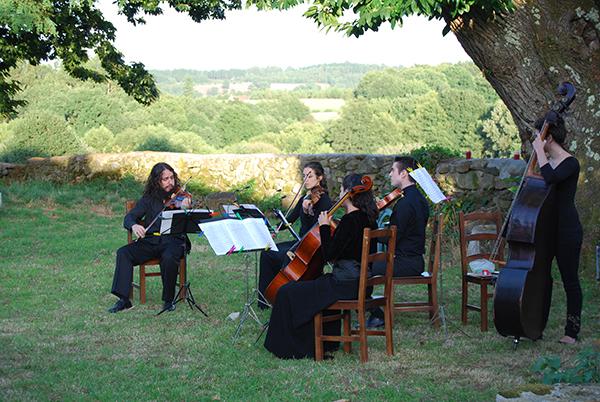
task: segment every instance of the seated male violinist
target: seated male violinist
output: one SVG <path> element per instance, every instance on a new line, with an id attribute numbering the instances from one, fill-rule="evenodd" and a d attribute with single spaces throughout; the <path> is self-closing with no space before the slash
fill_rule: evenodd
<path id="1" fill-rule="evenodd" d="M 182 190 L 177 174 L 169 164 L 160 162 L 154 165 L 148 177 L 142 197 L 135 206 L 124 218 L 124 227 L 132 232 L 137 236 L 137 240 L 118 249 L 116 255 L 116 264 L 111 293 L 119 298 L 115 304 L 107 311 L 111 313 L 127 310 L 133 307 L 129 297 L 132 285 L 133 273 L 133 267 L 151 259 L 160 259 L 160 270 L 163 287 L 162 296 L 164 311 L 175 311 L 174 299 L 176 282 L 180 260 L 184 255 L 184 250 L 190 250 L 189 240 L 185 234 L 169 235 L 163 235 L 159 234 L 161 223 L 160 214 L 167 208 L 176 209 L 191 207 L 191 195 Z M 142 219 L 144 224 L 139 224 Z"/>
<path id="2" fill-rule="evenodd" d="M 409 169 L 417 169 L 417 164 L 414 158 L 407 156 L 395 157 L 389 175 L 392 186 L 401 189 L 404 195 L 394 205 L 389 224 L 397 226 L 397 234 L 394 263 L 394 277 L 413 276 L 421 275 L 424 270 L 424 258 L 427 224 L 429 217 L 429 204 L 417 187 L 415 181 L 409 174 Z M 367 323 L 367 327 L 373 328 L 383 326 L 383 311 L 379 309 L 373 309 Z M 385 263 L 374 263 L 372 270 L 372 275 L 383 275 L 385 271 Z"/>

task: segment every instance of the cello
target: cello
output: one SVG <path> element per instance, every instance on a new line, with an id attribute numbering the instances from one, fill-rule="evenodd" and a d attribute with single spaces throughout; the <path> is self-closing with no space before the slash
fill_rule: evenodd
<path id="1" fill-rule="evenodd" d="M 499 335 L 514 337 L 515 348 L 522 336 L 534 340 L 540 339 L 547 323 L 551 301 L 552 281 L 550 270 L 554 254 L 557 231 L 556 222 L 557 212 L 555 206 L 556 195 L 553 185 L 547 185 L 541 176 L 533 172 L 537 159 L 535 152 L 533 152 L 501 233 L 505 233 L 505 237 L 509 247 L 509 257 L 505 266 L 499 271 L 494 294 L 494 323 Z M 558 87 L 558 92 L 563 98 L 555 103 L 552 109 L 559 114 L 566 111 L 575 98 L 575 87 L 570 83 L 564 82 Z M 545 120 L 539 134 L 544 141 L 548 133 L 548 122 Z"/>
<path id="2" fill-rule="evenodd" d="M 307 245 L 303 251 L 302 249 L 298 259 L 298 250 L 301 246 L 297 243 L 292 249 L 297 246 L 294 257 L 290 263 L 280 271 L 266 289 L 265 296 L 269 303 L 274 304 L 277 293 L 280 287 L 292 280 L 306 280 L 313 279 L 321 275 L 323 266 L 325 262 L 321 253 L 320 246 L 320 236 L 318 222 L 305 236 Z M 345 194 L 328 212 L 328 216 L 331 216 L 343 203 L 346 198 L 354 194 L 370 190 L 372 186 L 372 181 L 369 176 L 364 176 L 361 181 L 363 186 L 354 186 L 351 191 Z M 376 203 L 377 207 L 380 211 L 388 206 L 399 198 L 403 197 L 403 192 L 399 189 L 395 189 Z M 314 260 L 309 263 L 310 266 L 306 270 L 311 272 L 302 275 L 297 274 L 302 268 L 301 264 L 308 259 L 311 255 Z M 332 225 L 332 231 L 336 228 Z M 304 238 L 299 241 L 304 241 Z"/>
<path id="3" fill-rule="evenodd" d="M 290 249 L 293 250 L 293 256 L 288 264 L 280 270 L 265 290 L 265 297 L 269 303 L 274 304 L 278 290 L 284 285 L 291 281 L 311 280 L 316 278 L 322 274 L 325 261 L 321 249 L 321 242 L 319 225 L 317 223 Z M 340 198 L 327 212 L 327 216 L 331 218 L 337 209 L 339 209 L 348 198 L 356 194 L 368 191 L 372 188 L 372 180 L 368 175 L 361 178 L 361 184 L 353 187 Z M 336 229 L 331 224 L 331 232 Z"/>

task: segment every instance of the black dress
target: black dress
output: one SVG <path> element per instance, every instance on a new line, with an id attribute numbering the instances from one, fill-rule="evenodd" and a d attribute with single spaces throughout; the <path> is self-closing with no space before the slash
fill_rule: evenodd
<path id="1" fill-rule="evenodd" d="M 568 157 L 561 162 L 554 170 L 549 163 L 543 166 L 540 170 L 545 182 L 550 185 L 554 185 L 557 196 L 556 204 L 558 217 L 557 222 L 557 234 L 555 255 L 566 295 L 567 301 L 567 316 L 564 334 L 576 339 L 580 329 L 580 320 L 582 305 L 582 293 L 578 275 L 579 261 L 583 235 L 582 228 L 574 201 L 580 169 L 578 160 L 573 157 Z"/>
<path id="2" fill-rule="evenodd" d="M 360 263 L 362 248 L 362 235 L 365 227 L 375 228 L 369 224 L 367 215 L 361 211 L 353 211 L 342 218 L 332 239 L 330 233 L 330 227 L 326 225 L 320 227 L 320 231 L 323 253 L 326 259 L 334 263 L 334 272 L 310 281 L 291 282 L 281 287 L 278 292 L 275 304 L 273 308 L 265 341 L 265 348 L 279 358 L 297 358 L 314 357 L 314 331 L 313 318 L 315 314 L 338 300 L 357 298 L 358 286 L 358 278 L 355 274 L 352 279 L 348 279 L 348 275 L 344 275 L 345 267 L 353 267 Z M 324 333 L 335 334 L 340 334 L 340 325 L 339 321 L 324 324 Z M 326 342 L 325 349 L 330 350 L 337 347 L 337 343 Z M 345 276 L 345 280 L 338 279 Z"/>
<path id="3" fill-rule="evenodd" d="M 297 241 L 288 241 L 286 242 L 277 243 L 278 251 L 264 251 L 260 254 L 259 277 L 259 290 L 261 295 L 265 295 L 265 290 L 278 273 L 290 260 L 287 256 L 287 252 Z M 302 205 L 302 200 L 300 200 L 290 214 L 288 220 L 291 224 L 300 218 L 301 225 L 298 236 L 303 237 L 317 222 L 319 214 L 323 211 L 328 211 L 332 205 L 332 201 L 327 193 L 323 193 L 318 201 L 313 207 L 312 214 L 305 212 Z M 267 308 L 266 304 L 259 300 L 258 306 L 262 308 Z"/>

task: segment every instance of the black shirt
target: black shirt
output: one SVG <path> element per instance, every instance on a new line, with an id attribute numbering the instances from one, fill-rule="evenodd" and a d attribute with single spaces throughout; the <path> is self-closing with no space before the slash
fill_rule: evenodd
<path id="1" fill-rule="evenodd" d="M 426 199 L 414 184 L 403 189 L 404 196 L 397 201 L 394 207 L 390 220 L 390 225 L 396 225 L 397 229 L 397 235 L 395 253 L 397 257 L 422 256 L 425 252 L 425 247 L 426 229 L 429 216 L 429 207 Z"/>
<path id="2" fill-rule="evenodd" d="M 363 211 L 357 210 L 343 216 L 338 225 L 334 233 L 333 237 L 331 237 L 331 230 L 329 225 L 320 226 L 321 248 L 326 261 L 334 262 L 340 260 L 350 260 L 361 261 L 363 232 L 366 227 L 376 228 L 376 226 L 370 226 L 367 215 Z M 371 244 L 376 247 L 376 241 Z"/>
<path id="3" fill-rule="evenodd" d="M 302 237 L 317 223 L 319 214 L 323 211 L 328 211 L 333 204 L 328 194 L 329 193 L 323 193 L 317 203 L 313 207 L 313 215 L 305 213 L 302 206 L 304 198 L 299 201 L 289 216 L 288 221 L 291 223 L 295 222 L 300 217 L 301 227 L 298 235 Z"/>
<path id="4" fill-rule="evenodd" d="M 549 185 L 555 185 L 556 195 L 556 202 L 558 214 L 558 229 L 563 235 L 567 232 L 573 234 L 580 234 L 582 229 L 578 214 L 575 205 L 575 196 L 580 169 L 579 161 L 574 157 L 570 156 L 563 160 L 554 170 L 549 163 L 543 166 L 540 170 L 545 182 Z"/>

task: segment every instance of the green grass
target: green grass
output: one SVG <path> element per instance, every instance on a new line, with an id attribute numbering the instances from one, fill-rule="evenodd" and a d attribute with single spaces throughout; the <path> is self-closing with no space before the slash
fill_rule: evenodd
<path id="1" fill-rule="evenodd" d="M 555 342 L 561 336 L 565 311 L 564 293 L 556 270 L 553 306 L 543 341 L 523 341 L 516 352 L 512 350 L 511 340 L 498 335 L 493 328 L 487 333 L 479 333 L 479 318 L 471 312 L 469 326 L 460 326 L 460 280 L 454 246 L 445 250 L 444 292 L 449 331 L 434 330 L 423 313 L 397 315 L 394 334 L 395 356 L 386 357 L 383 339 L 370 338 L 370 362 L 360 365 L 356 346 L 352 355 L 336 352 L 334 360 L 317 363 L 311 360 L 287 361 L 275 358 L 263 348 L 262 341 L 254 343 L 261 330 L 256 323 L 248 320 L 237 343 L 230 341 L 238 323 L 227 319 L 229 314 L 242 308 L 245 297 L 244 256 L 215 257 L 204 238 L 192 237 L 193 249 L 188 262 L 193 293 L 210 318 L 181 305 L 175 312 L 155 317 L 160 308 L 160 278 L 149 278 L 147 304 L 139 305 L 136 291 L 133 310 L 110 316 L 105 310 L 116 300 L 110 293 L 114 264 L 114 253 L 127 239 L 121 224 L 125 198 L 135 198 L 142 188 L 134 182 L 117 183 L 99 182 L 67 186 L 44 183 L 2 183 L 4 205 L 0 210 L 0 400 L 139 400 L 214 400 L 340 400 L 493 400 L 497 392 L 540 380 L 529 369 L 540 355 L 557 354 L 568 360 L 599 335 L 598 286 L 593 280 L 592 267 L 585 267 L 582 277 L 584 300 L 582 342 L 574 347 L 564 347 Z M 424 292 L 402 288 L 395 297 L 404 298 Z M 258 312 L 265 321 L 269 312 Z"/>

